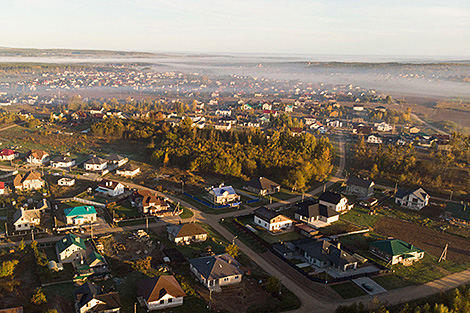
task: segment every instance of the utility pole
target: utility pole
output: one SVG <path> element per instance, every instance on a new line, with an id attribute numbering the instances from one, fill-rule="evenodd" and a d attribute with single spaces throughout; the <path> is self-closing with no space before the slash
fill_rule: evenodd
<path id="1" fill-rule="evenodd" d="M 134 305 L 134 313 L 138 312 L 137 311 L 137 302 L 135 302 Z"/>
<path id="2" fill-rule="evenodd" d="M 452 200 L 453 190 L 451 190 L 450 197 L 450 202 Z"/>
<path id="3" fill-rule="evenodd" d="M 234 236 L 236 237 L 233 237 L 232 241 L 232 245 L 235 245 L 235 239 L 239 237 L 238 236 Z"/>
<path id="4" fill-rule="evenodd" d="M 34 228 L 31 229 L 32 243 L 34 240 Z"/>
<path id="5" fill-rule="evenodd" d="M 146 230 L 148 230 L 148 214 L 146 217 Z"/>
<path id="6" fill-rule="evenodd" d="M 7 237 L 8 237 L 8 233 L 7 222 L 5 222 L 5 232 Z"/>

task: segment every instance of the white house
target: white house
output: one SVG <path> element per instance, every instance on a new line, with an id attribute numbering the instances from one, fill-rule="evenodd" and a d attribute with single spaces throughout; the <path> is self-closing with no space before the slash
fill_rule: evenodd
<path id="1" fill-rule="evenodd" d="M 293 221 L 285 216 L 270 210 L 265 207 L 260 207 L 254 211 L 254 223 L 262 227 L 271 232 L 284 230 L 289 229 L 293 226 Z"/>
<path id="2" fill-rule="evenodd" d="M 304 222 L 308 224 L 315 224 L 316 221 L 318 221 L 329 224 L 338 221 L 340 215 L 338 212 L 331 208 L 319 203 L 312 199 L 307 199 L 295 205 L 296 209 L 297 208 L 294 215 L 295 219 Z"/>
<path id="3" fill-rule="evenodd" d="M 232 186 L 226 186 L 220 185 L 218 188 L 212 187 L 209 190 L 209 198 L 210 196 L 212 202 L 216 204 L 222 204 L 222 205 L 241 200 L 240 199 L 240 196 L 237 194 Z"/>
<path id="4" fill-rule="evenodd" d="M 98 189 L 97 187 L 96 191 L 110 196 L 113 197 L 120 195 L 124 193 L 124 185 L 119 182 L 114 181 L 105 179 L 104 179 L 98 184 Z"/>
<path id="5" fill-rule="evenodd" d="M 241 269 L 241 265 L 232 257 L 228 253 L 223 254 L 203 257 L 189 260 L 190 265 L 190 269 L 201 283 L 210 290 L 217 291 L 221 291 L 221 287 L 240 283 L 244 272 Z"/>
<path id="6" fill-rule="evenodd" d="M 353 207 L 348 206 L 348 202 L 347 198 L 338 193 L 328 191 L 323 193 L 322 193 L 319 198 L 319 203 L 328 207 L 336 211 L 337 212 L 341 212 L 349 210 L 349 209 Z"/>
<path id="7" fill-rule="evenodd" d="M 97 214 L 96 209 L 92 206 L 78 206 L 80 207 L 76 207 L 68 208 L 64 209 L 64 213 L 66 218 L 66 223 L 70 225 L 81 225 L 87 223 L 93 223 L 97 221 Z"/>
<path id="8" fill-rule="evenodd" d="M 85 170 L 90 171 L 102 171 L 106 169 L 107 165 L 107 161 L 101 158 L 97 157 L 93 157 L 83 163 L 84 167 Z"/>
<path id="9" fill-rule="evenodd" d="M 36 226 L 40 225 L 43 209 L 26 209 L 22 207 L 15 211 L 13 215 L 13 224 L 15 228 L 15 231 L 29 230 Z"/>
<path id="10" fill-rule="evenodd" d="M 13 183 L 16 190 L 37 190 L 42 188 L 45 186 L 45 182 L 42 178 L 41 173 L 33 171 L 31 171 L 24 174 L 17 174 L 14 179 Z"/>
<path id="11" fill-rule="evenodd" d="M 174 276 L 165 275 L 152 278 L 148 278 L 138 282 L 137 298 L 139 303 L 149 311 L 159 310 L 183 305 L 183 299 L 186 295 Z"/>
<path id="12" fill-rule="evenodd" d="M 172 225 L 168 225 L 167 229 L 169 240 L 177 244 L 189 244 L 193 242 L 202 242 L 207 240 L 208 236 L 207 232 L 200 225 L 196 223 L 184 223 L 186 224 Z"/>
<path id="13" fill-rule="evenodd" d="M 215 114 L 219 116 L 231 116 L 232 111 L 229 109 L 219 109 L 217 110 L 216 110 Z"/>
<path id="14" fill-rule="evenodd" d="M 382 123 L 375 123 L 374 126 L 376 127 L 377 131 L 384 132 L 388 132 L 393 130 L 393 126 L 390 125 L 385 122 L 380 122 Z"/>
<path id="15" fill-rule="evenodd" d="M 42 150 L 31 149 L 26 158 L 26 162 L 36 165 L 44 165 L 48 163 L 49 161 L 49 154 L 46 152 Z"/>
<path id="16" fill-rule="evenodd" d="M 395 196 L 395 202 L 403 207 L 414 210 L 420 210 L 424 207 L 428 205 L 430 197 L 424 189 L 420 188 L 412 192 L 404 190 L 398 190 Z"/>
<path id="17" fill-rule="evenodd" d="M 9 149 L 4 149 L 0 150 L 0 160 L 12 160 L 18 157 L 19 155 L 16 151 Z"/>
<path id="18" fill-rule="evenodd" d="M 367 136 L 367 141 L 366 141 L 367 143 L 376 144 L 382 144 L 383 142 L 382 137 L 378 136 L 380 135 L 370 134 L 372 135 Z"/>
<path id="19" fill-rule="evenodd" d="M 119 175 L 126 177 L 133 177 L 137 175 L 140 171 L 140 167 L 136 165 L 128 163 L 121 167 L 117 169 L 116 170 L 116 174 Z"/>
<path id="20" fill-rule="evenodd" d="M 91 282 L 87 281 L 87 282 L 80 286 L 74 291 L 75 305 L 75 311 L 78 313 L 119 313 L 121 309 L 121 305 L 119 296 L 118 292 L 111 292 L 104 294 L 102 291 L 101 287 L 98 286 Z"/>
<path id="21" fill-rule="evenodd" d="M 71 159 L 71 158 L 63 156 L 58 156 L 60 157 L 53 158 L 50 163 L 51 167 L 56 168 L 69 168 L 75 166 L 75 160 Z"/>
<path id="22" fill-rule="evenodd" d="M 425 252 L 421 249 L 413 245 L 398 239 L 388 239 L 371 242 L 369 245 L 369 251 L 373 254 L 392 265 L 401 263 L 406 266 L 411 265 L 415 262 L 423 258 Z"/>
<path id="23" fill-rule="evenodd" d="M 75 184 L 75 179 L 73 178 L 64 177 L 58 180 L 58 185 L 61 186 L 74 186 Z"/>
<path id="24" fill-rule="evenodd" d="M 70 263 L 81 258 L 84 258 L 86 253 L 86 247 L 84 239 L 81 238 L 73 234 L 67 234 L 61 239 L 56 243 L 56 250 L 59 262 L 64 263 Z"/>
<path id="25" fill-rule="evenodd" d="M 115 154 L 114 154 L 107 156 L 106 160 L 109 165 L 115 165 L 118 167 L 122 166 L 123 165 L 128 162 L 128 158 Z"/>

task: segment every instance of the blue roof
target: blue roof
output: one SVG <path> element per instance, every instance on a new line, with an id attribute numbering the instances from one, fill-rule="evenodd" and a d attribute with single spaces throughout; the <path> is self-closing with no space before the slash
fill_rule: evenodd
<path id="1" fill-rule="evenodd" d="M 225 192 L 228 192 L 229 195 L 236 194 L 236 193 L 232 186 L 223 186 L 225 187 L 215 188 L 212 189 L 214 193 L 217 197 L 222 196 L 223 196 Z"/>
<path id="2" fill-rule="evenodd" d="M 64 213 L 67 217 L 80 216 L 93 214 L 97 214 L 96 209 L 93 207 L 95 206 L 82 206 L 78 207 L 68 208 L 64 209 Z"/>

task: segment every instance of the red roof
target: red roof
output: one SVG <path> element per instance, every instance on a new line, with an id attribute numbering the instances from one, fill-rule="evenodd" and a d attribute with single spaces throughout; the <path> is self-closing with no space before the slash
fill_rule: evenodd
<path id="1" fill-rule="evenodd" d="M 5 183 L 4 182 L 0 182 L 0 189 L 4 189 L 5 187 Z"/>
<path id="2" fill-rule="evenodd" d="M 13 155 L 15 154 L 15 151 L 10 149 L 3 149 L 0 151 L 0 155 L 2 156 L 6 156 Z"/>

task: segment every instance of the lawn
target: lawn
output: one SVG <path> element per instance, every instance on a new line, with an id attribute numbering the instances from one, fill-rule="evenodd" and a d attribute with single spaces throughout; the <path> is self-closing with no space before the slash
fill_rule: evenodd
<path id="1" fill-rule="evenodd" d="M 386 275 L 384 276 L 379 276 L 372 278 L 373 280 L 387 290 L 390 290 L 397 289 L 409 286 L 414 285 L 413 283 L 395 275 Z"/>
<path id="2" fill-rule="evenodd" d="M 181 196 L 181 198 L 186 202 L 192 205 L 196 208 L 206 213 L 211 214 L 220 214 L 237 211 L 241 207 L 231 207 L 219 209 L 213 209 L 197 201 L 196 201 L 189 197 L 185 195 Z"/>
<path id="3" fill-rule="evenodd" d="M 257 234 L 264 240 L 271 244 L 280 242 L 284 242 L 291 241 L 303 238 L 306 238 L 299 233 L 294 231 L 287 232 L 281 233 L 283 234 L 273 235 L 271 234 L 267 231 L 263 230 L 259 230 Z"/>
<path id="4" fill-rule="evenodd" d="M 183 206 L 181 206 L 183 211 L 181 211 L 183 212 L 179 215 L 181 219 L 185 219 L 193 217 L 194 213 L 189 209 Z"/>
<path id="5" fill-rule="evenodd" d="M 237 229 L 233 223 L 233 218 L 228 218 L 230 219 L 222 219 L 219 223 L 222 225 L 233 234 L 237 236 L 240 240 L 248 246 L 254 251 L 258 253 L 262 253 L 266 251 L 266 248 L 265 248 L 261 245 L 254 239 L 246 233 Z"/>
<path id="6" fill-rule="evenodd" d="M 141 216 L 141 214 L 136 206 L 132 206 L 129 200 L 126 200 L 119 204 L 110 208 L 110 211 L 114 211 L 115 217 L 137 217 Z"/>
<path id="7" fill-rule="evenodd" d="M 344 299 L 349 299 L 367 295 L 366 291 L 365 291 L 354 283 L 350 281 L 348 282 L 342 283 L 334 285 L 331 285 L 331 288 L 336 292 Z"/>
<path id="8" fill-rule="evenodd" d="M 378 219 L 379 215 L 369 215 L 369 209 L 366 209 L 359 206 L 354 206 L 354 208 L 347 213 L 343 215 L 341 215 L 341 219 L 349 222 L 360 227 L 368 227 L 373 226 L 377 219 Z"/>

